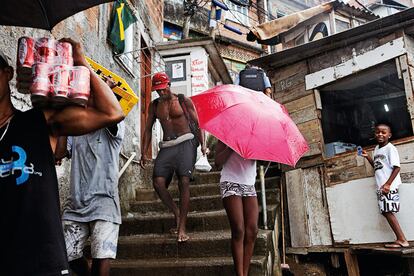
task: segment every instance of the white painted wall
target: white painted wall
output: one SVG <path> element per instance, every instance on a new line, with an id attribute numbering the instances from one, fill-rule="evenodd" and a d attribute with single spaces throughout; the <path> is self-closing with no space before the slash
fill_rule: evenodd
<path id="1" fill-rule="evenodd" d="M 342 243 L 347 242 L 351 244 L 374 243 L 378 243 L 394 241 L 395 237 L 385 218 L 380 213 L 377 201 L 375 179 L 372 177 L 350 181 L 346 183 L 336 185 L 326 188 L 331 225 L 334 241 Z M 401 208 L 400 212 L 396 215 L 408 240 L 414 240 L 414 184 L 403 183 L 400 187 L 400 194 Z"/>

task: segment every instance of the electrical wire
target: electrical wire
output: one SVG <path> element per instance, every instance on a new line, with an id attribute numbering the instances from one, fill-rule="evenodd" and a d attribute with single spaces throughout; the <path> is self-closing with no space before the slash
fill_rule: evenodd
<path id="1" fill-rule="evenodd" d="M 239 13 L 243 15 L 244 16 L 245 16 L 256 23 L 260 24 L 260 22 L 251 17 L 252 16 L 246 15 L 244 14 L 239 12 L 239 11 L 231 9 L 228 10 L 238 22 L 240 24 L 247 27 L 245 23 L 241 22 L 241 20 L 232 12 L 234 11 Z"/>
<path id="2" fill-rule="evenodd" d="M 257 3 L 253 3 L 249 6 L 253 8 L 254 8 L 258 11 L 259 11 L 266 16 L 268 20 L 273 20 L 278 18 L 279 17 L 275 16 L 269 11 L 263 8 L 258 6 Z"/>
<path id="3" fill-rule="evenodd" d="M 223 26 L 226 25 L 226 24 L 220 21 L 218 21 L 216 20 L 217 23 Z M 242 35 L 247 35 L 248 33 L 249 32 L 244 32 L 241 30 L 240 30 L 242 33 Z M 203 14 L 200 15 L 207 17 L 205 18 L 209 19 L 209 17 L 207 15 Z M 221 36 L 220 29 L 218 28 L 216 29 L 219 31 L 219 35 Z M 245 26 L 244 24 L 243 26 Z"/>

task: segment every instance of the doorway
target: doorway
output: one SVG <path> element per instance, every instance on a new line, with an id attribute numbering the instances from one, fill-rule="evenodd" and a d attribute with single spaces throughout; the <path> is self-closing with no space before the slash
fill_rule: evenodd
<path id="1" fill-rule="evenodd" d="M 140 78 L 141 110 L 141 149 L 143 149 L 142 146 L 146 123 L 149 113 L 149 106 L 151 102 L 151 76 L 152 66 L 151 53 L 147 45 L 141 36 L 141 41 L 140 48 L 141 46 L 140 57 L 140 69 L 141 74 Z M 147 159 L 152 159 L 152 147 L 150 146 L 147 152 L 143 153 L 143 157 Z"/>

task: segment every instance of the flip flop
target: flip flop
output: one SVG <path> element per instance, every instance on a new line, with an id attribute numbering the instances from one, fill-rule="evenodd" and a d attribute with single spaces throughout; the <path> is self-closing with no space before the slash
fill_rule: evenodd
<path id="1" fill-rule="evenodd" d="M 183 243 L 189 240 L 191 238 L 187 235 L 181 235 L 183 236 L 179 236 L 177 240 L 178 243 Z"/>
<path id="2" fill-rule="evenodd" d="M 398 242 L 392 242 L 394 243 L 386 244 L 383 246 L 386 248 L 407 248 L 411 245 L 407 244 L 409 245 L 404 245 Z"/>

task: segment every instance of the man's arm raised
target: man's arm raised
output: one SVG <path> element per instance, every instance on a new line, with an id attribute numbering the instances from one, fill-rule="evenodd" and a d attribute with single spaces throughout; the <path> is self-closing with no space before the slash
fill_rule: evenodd
<path id="1" fill-rule="evenodd" d="M 75 106 L 70 106 L 58 111 L 46 111 L 44 112 L 50 128 L 50 136 L 71 136 L 82 135 L 117 123 L 124 118 L 124 114 L 115 96 L 110 88 L 90 67 L 85 58 L 81 44 L 68 38 L 60 40 L 73 44 L 73 52 L 74 64 L 78 66 L 86 66 L 91 72 L 90 78 L 91 86 L 91 97 L 93 97 L 93 106 L 89 106 L 86 108 Z"/>

